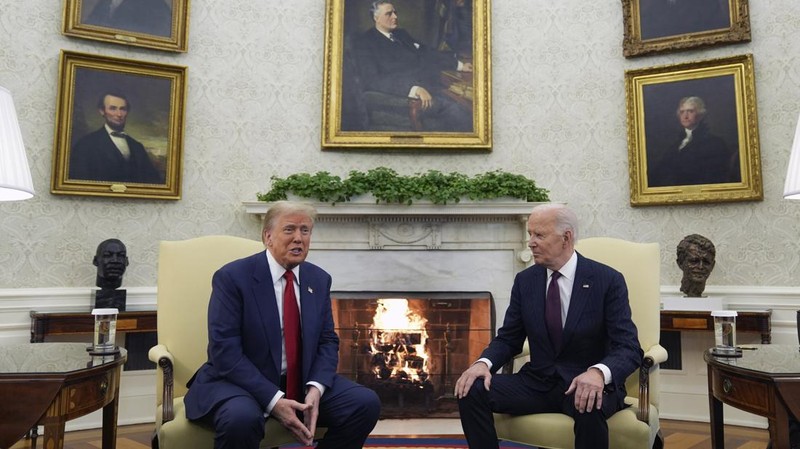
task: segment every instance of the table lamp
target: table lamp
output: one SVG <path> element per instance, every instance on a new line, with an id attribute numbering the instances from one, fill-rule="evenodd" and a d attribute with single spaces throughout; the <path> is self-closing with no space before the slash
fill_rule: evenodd
<path id="1" fill-rule="evenodd" d="M 34 194 L 33 184 L 19 125 L 11 94 L 6 88 L 0 86 L 0 201 L 12 201 L 30 199 Z"/>
<path id="2" fill-rule="evenodd" d="M 796 130 L 793 143 L 788 167 L 783 196 L 787 199 L 800 199 L 800 120 L 798 120 L 798 124 Z"/>
<path id="3" fill-rule="evenodd" d="M 794 138 L 785 182 L 784 193 L 784 198 L 797 200 L 800 199 L 800 119 L 799 119 Z M 800 342 L 800 310 L 797 313 L 797 325 L 798 339 Z"/>

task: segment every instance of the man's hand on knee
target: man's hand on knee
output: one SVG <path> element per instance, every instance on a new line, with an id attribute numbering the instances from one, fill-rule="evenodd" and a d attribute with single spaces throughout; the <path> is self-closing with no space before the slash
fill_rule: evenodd
<path id="1" fill-rule="evenodd" d="M 602 407 L 604 384 L 604 377 L 602 372 L 597 368 L 592 367 L 580 375 L 574 378 L 565 394 L 568 395 L 574 393 L 574 402 L 576 410 L 580 413 L 590 411 L 594 408 L 599 409 Z"/>
<path id="2" fill-rule="evenodd" d="M 454 395 L 459 399 L 467 396 L 468 393 L 476 379 L 483 378 L 484 388 L 488 391 L 490 388 L 492 375 L 487 364 L 481 361 L 478 361 L 465 370 L 456 382 Z"/>

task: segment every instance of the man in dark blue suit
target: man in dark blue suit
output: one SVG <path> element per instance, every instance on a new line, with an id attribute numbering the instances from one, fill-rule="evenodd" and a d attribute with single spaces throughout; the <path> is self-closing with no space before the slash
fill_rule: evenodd
<path id="1" fill-rule="evenodd" d="M 70 152 L 69 169 L 69 178 L 73 180 L 85 180 L 124 183 L 140 183 L 159 184 L 163 183 L 163 176 L 155 167 L 147 151 L 143 145 L 124 131 L 131 103 L 123 93 L 109 90 L 101 95 L 97 105 L 98 111 L 105 121 L 104 126 L 97 130 L 84 136 L 73 145 Z"/>
<path id="2" fill-rule="evenodd" d="M 575 448 L 605 449 L 609 445 L 607 419 L 624 406 L 626 378 L 640 365 L 643 355 L 631 315 L 626 284 L 622 275 L 612 268 L 581 256 L 574 249 L 578 228 L 576 214 L 564 205 L 548 204 L 535 207 L 528 220 L 529 245 L 536 263 L 516 276 L 502 327 L 480 357 L 458 379 L 455 389 L 465 435 L 471 449 L 498 448 L 492 413 L 526 414 L 541 413 L 563 413 L 575 418 Z M 494 374 L 520 352 L 527 338 L 531 349 L 531 360 L 515 374 Z"/>
<path id="3" fill-rule="evenodd" d="M 459 61 L 454 52 L 441 52 L 429 47 L 409 34 L 406 30 L 399 28 L 397 12 L 390 0 L 377 0 L 372 2 L 370 11 L 376 26 L 364 32 L 355 42 L 355 58 L 359 76 L 364 90 L 380 92 L 396 96 L 420 99 L 422 110 L 421 116 L 425 131 L 473 132 L 472 111 L 461 106 L 442 93 L 441 72 L 445 70 L 472 72 L 472 63 Z"/>
<path id="4" fill-rule="evenodd" d="M 184 399 L 187 419 L 209 423 L 215 430 L 215 448 L 256 449 L 264 436 L 266 419 L 277 419 L 301 444 L 310 445 L 318 424 L 329 429 L 317 447 L 321 449 L 360 449 L 378 420 L 380 407 L 379 399 L 373 391 L 336 374 L 339 340 L 335 332 L 330 300 L 331 276 L 319 267 L 306 262 L 316 211 L 309 205 L 279 201 L 269 209 L 264 218 L 262 239 L 268 250 L 225 265 L 213 275 L 208 318 L 208 360 L 189 383 L 189 390 Z M 300 398 L 287 399 L 291 360 L 287 354 L 289 327 L 283 325 L 284 301 L 288 283 L 299 306 L 302 344 Z"/>

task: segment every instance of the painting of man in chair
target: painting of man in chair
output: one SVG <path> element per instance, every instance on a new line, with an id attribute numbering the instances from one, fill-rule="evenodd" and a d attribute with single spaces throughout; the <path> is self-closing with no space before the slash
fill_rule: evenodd
<path id="1" fill-rule="evenodd" d="M 434 2 L 413 0 L 376 0 L 372 1 L 351 1 L 346 3 L 342 75 L 342 113 L 341 126 L 343 131 L 396 131 L 473 133 L 472 0 L 439 0 Z"/>

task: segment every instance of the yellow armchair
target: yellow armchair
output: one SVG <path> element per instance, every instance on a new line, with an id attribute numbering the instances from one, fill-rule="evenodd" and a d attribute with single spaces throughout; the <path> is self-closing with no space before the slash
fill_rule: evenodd
<path id="1" fill-rule="evenodd" d="M 659 423 L 659 364 L 667 361 L 667 351 L 659 344 L 660 332 L 660 262 L 659 245 L 655 243 L 637 243 L 611 238 L 598 237 L 579 240 L 575 248 L 582 255 L 613 267 L 624 275 L 628 287 L 633 320 L 637 327 L 640 344 L 644 351 L 644 357 L 639 371 L 633 373 L 626 381 L 627 396 L 626 401 L 631 406 L 616 413 L 608 420 L 610 447 L 617 449 L 627 449 L 664 448 Z M 569 416 L 555 413 L 519 415 L 494 414 L 498 437 L 503 440 L 533 445 L 543 448 L 566 449 L 574 447 L 573 419 Z M 527 342 L 522 353 L 514 358 L 514 372 L 530 358 Z"/>
<path id="2" fill-rule="evenodd" d="M 155 426 L 152 447 L 164 449 L 213 449 L 214 433 L 211 429 L 189 421 L 185 415 L 183 398 L 187 391 L 186 384 L 194 373 L 207 360 L 207 312 L 211 291 L 211 279 L 214 272 L 226 263 L 264 250 L 263 242 L 230 236 L 209 236 L 180 241 L 164 241 L 160 243 L 158 261 L 157 296 L 158 344 L 149 350 L 149 358 L 158 365 L 157 372 Z M 265 437 L 260 446 L 264 448 L 275 447 L 295 441 L 292 435 L 275 420 L 267 419 Z M 321 429 L 316 436 L 323 434 Z"/>

